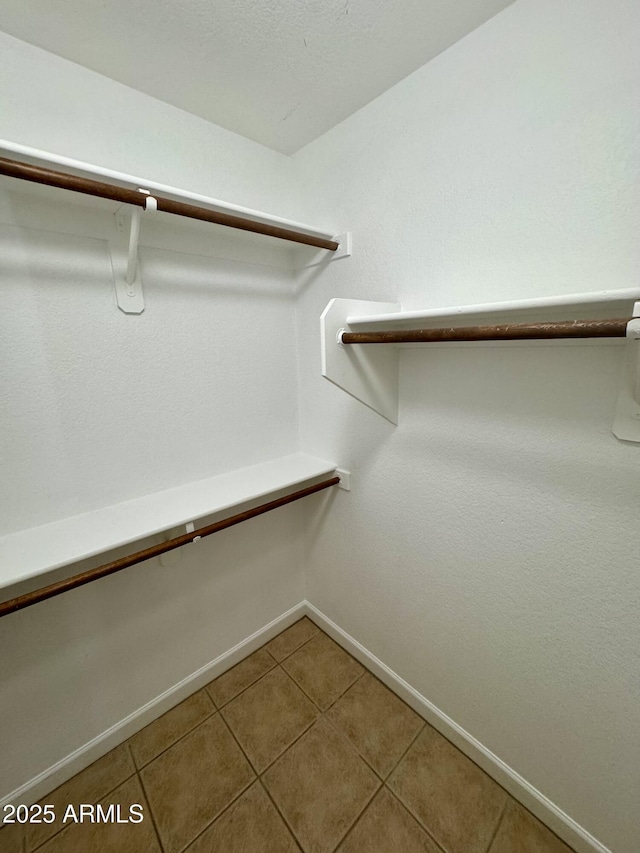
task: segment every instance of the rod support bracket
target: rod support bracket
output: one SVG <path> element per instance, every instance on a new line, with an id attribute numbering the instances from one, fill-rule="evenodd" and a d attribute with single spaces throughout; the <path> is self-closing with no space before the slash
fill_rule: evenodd
<path id="1" fill-rule="evenodd" d="M 351 257 L 353 252 L 353 245 L 352 232 L 345 232 L 335 235 L 332 239 L 339 244 L 335 251 L 329 252 L 323 249 L 319 250 L 309 246 L 297 246 L 295 251 L 293 264 L 295 269 L 300 270 L 323 267 L 338 260 Z"/>
<path id="2" fill-rule="evenodd" d="M 144 204 L 140 206 L 124 205 L 116 211 L 114 236 L 109 242 L 117 305 L 126 314 L 141 314 L 144 309 L 144 301 L 140 268 L 138 258 L 138 251 L 141 219 L 143 211 L 155 212 L 158 208 L 157 201 L 147 189 L 139 188 L 139 192 L 145 195 Z"/>
<path id="3" fill-rule="evenodd" d="M 145 212 L 158 212 L 158 204 L 156 198 L 151 195 L 149 190 L 139 189 L 140 193 L 144 193 L 148 196 L 145 200 L 144 208 Z"/>
<path id="4" fill-rule="evenodd" d="M 625 354 L 619 384 L 619 388 L 612 431 L 618 439 L 640 443 L 640 301 L 636 301 L 633 306 L 632 319 L 627 323 Z"/>
<path id="5" fill-rule="evenodd" d="M 627 339 L 632 340 L 640 340 L 640 318 L 634 318 L 627 323 L 626 335 Z"/>
<path id="6" fill-rule="evenodd" d="M 337 476 L 340 478 L 340 482 L 337 484 L 338 488 L 347 491 L 351 491 L 351 472 L 344 469 L 337 468 L 336 471 Z"/>
<path id="7" fill-rule="evenodd" d="M 140 207 L 124 205 L 115 212 L 113 236 L 109 241 L 109 247 L 115 290 L 116 305 L 125 314 L 141 314 L 144 310 L 144 301 L 140 269 L 137 260 L 137 254 L 140 219 L 142 211 Z"/>

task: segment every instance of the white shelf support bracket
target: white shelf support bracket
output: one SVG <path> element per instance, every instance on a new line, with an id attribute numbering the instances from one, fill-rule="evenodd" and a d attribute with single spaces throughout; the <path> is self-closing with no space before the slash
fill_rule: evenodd
<path id="1" fill-rule="evenodd" d="M 640 300 L 634 303 L 633 317 L 627 325 L 626 336 L 625 356 L 621 375 L 615 415 L 612 430 L 616 437 L 623 440 L 640 443 Z"/>
<path id="2" fill-rule="evenodd" d="M 116 304 L 125 314 L 141 314 L 144 309 L 144 300 L 138 258 L 138 247 L 142 209 L 136 206 L 132 209 L 126 204 L 115 213 L 115 236 L 109 243 L 116 296 Z M 146 190 L 138 190 L 146 195 L 144 211 L 157 211 L 157 200 Z"/>
<path id="3" fill-rule="evenodd" d="M 338 260 L 351 257 L 353 250 L 352 232 L 345 232 L 332 237 L 333 240 L 339 243 L 338 248 L 333 252 L 324 250 L 319 250 L 306 246 L 297 246 L 295 250 L 294 261 L 294 267 L 299 270 L 310 269 L 318 267 L 324 267 Z"/>
<path id="4" fill-rule="evenodd" d="M 186 523 L 185 528 L 185 532 L 188 534 L 194 533 L 195 525 L 193 521 L 191 521 Z M 202 536 L 195 536 L 192 540 L 192 544 L 202 540 Z"/>
<path id="5" fill-rule="evenodd" d="M 330 257 L 331 260 L 337 260 L 343 258 L 352 256 L 352 232 L 345 232 L 335 236 L 333 239 L 339 243 L 339 247 Z"/>
<path id="6" fill-rule="evenodd" d="M 160 537 L 163 542 L 184 534 L 190 534 L 195 532 L 195 523 L 192 521 L 188 521 L 183 526 L 166 531 Z M 181 561 L 183 554 L 182 548 L 177 548 L 159 555 L 159 560 L 162 566 L 171 567 L 176 565 Z M 195 536 L 192 540 L 193 543 L 200 541 L 202 536 Z"/>
<path id="7" fill-rule="evenodd" d="M 338 484 L 338 488 L 347 491 L 351 491 L 351 472 L 344 469 L 339 468 L 335 470 L 338 477 L 339 475 L 340 481 Z"/>
<path id="8" fill-rule="evenodd" d="M 384 314 L 400 311 L 402 307 L 398 304 L 345 299 L 332 299 L 321 316 L 322 376 L 371 408 L 396 426 L 398 422 L 398 408 L 399 356 L 397 346 L 343 346 L 340 339 L 343 331 L 349 330 L 348 316 Z"/>

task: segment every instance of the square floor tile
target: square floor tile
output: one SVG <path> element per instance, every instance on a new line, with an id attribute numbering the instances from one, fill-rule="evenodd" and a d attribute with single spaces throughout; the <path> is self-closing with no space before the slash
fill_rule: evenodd
<path id="1" fill-rule="evenodd" d="M 424 724 L 423 720 L 406 704 L 374 677 L 366 672 L 327 712 L 327 717 L 339 727 L 369 764 L 384 778 L 389 774 Z"/>
<path id="2" fill-rule="evenodd" d="M 300 735 L 312 724 L 318 715 L 318 710 L 281 668 L 277 667 L 229 703 L 221 712 L 255 769 L 260 773 L 270 764 Z"/>
<path id="3" fill-rule="evenodd" d="M 364 671 L 363 667 L 328 637 L 320 633 L 281 663 L 283 667 L 311 699 L 323 710 L 327 708 L 358 679 Z"/>
<path id="4" fill-rule="evenodd" d="M 122 744 L 101 758 L 40 800 L 40 804 L 50 804 L 54 806 L 56 821 L 51 824 L 29 824 L 26 828 L 26 851 L 32 850 L 64 827 L 62 820 L 66 807 L 70 804 L 76 806 L 82 803 L 97 803 L 124 781 L 136 772 L 127 744 Z"/>
<path id="5" fill-rule="evenodd" d="M 312 637 L 319 633 L 319 629 L 306 617 L 304 617 L 264 646 L 279 663 Z"/>
<path id="6" fill-rule="evenodd" d="M 379 792 L 338 849 L 338 853 L 403 853 L 442 853 L 440 849 L 401 804 L 385 787 Z"/>
<path id="7" fill-rule="evenodd" d="M 23 825 L 17 824 L 0 824 L 0 850 L 3 853 L 22 853 L 23 849 L 23 837 L 24 839 Z"/>
<path id="8" fill-rule="evenodd" d="M 119 807 L 119 815 L 121 822 L 139 814 L 138 809 L 130 813 L 130 806 L 135 804 L 142 806 L 142 821 L 124 823 L 115 821 L 116 811 L 109 822 L 83 822 L 69 825 L 39 849 L 38 853 L 142 853 L 162 853 L 160 848 L 146 800 L 138 779 L 135 775 L 121 785 L 102 801 L 103 812 L 109 817 L 109 806 Z"/>
<path id="9" fill-rule="evenodd" d="M 326 853 L 333 850 L 367 804 L 380 784 L 378 779 L 345 738 L 324 720 L 320 719 L 266 771 L 262 778 L 267 789 L 306 853 Z"/>
<path id="10" fill-rule="evenodd" d="M 427 724 L 388 780 L 389 787 L 443 848 L 450 853 L 485 853 L 505 806 L 507 795 L 493 780 L 433 728 Z"/>
<path id="11" fill-rule="evenodd" d="M 276 665 L 274 658 L 262 647 L 206 686 L 206 690 L 218 708 L 222 707 L 237 695 L 265 674 Z"/>
<path id="12" fill-rule="evenodd" d="M 490 853 L 511 853 L 516 850 L 520 853 L 572 853 L 571 849 L 532 815 L 513 800 L 509 800 L 505 814 L 490 850 Z"/>
<path id="13" fill-rule="evenodd" d="M 136 766 L 140 768 L 144 766 L 188 732 L 194 728 L 215 712 L 213 703 L 206 691 L 201 690 L 191 696 L 144 728 L 130 739 L 129 743 Z"/>
<path id="14" fill-rule="evenodd" d="M 283 821 L 259 782 L 256 782 L 244 793 L 187 849 L 186 853 L 299 853 L 299 848 Z"/>
<path id="15" fill-rule="evenodd" d="M 163 753 L 143 769 L 140 774 L 166 853 L 176 853 L 203 831 L 227 805 L 255 779 L 255 774 L 220 716 L 215 714 Z"/>

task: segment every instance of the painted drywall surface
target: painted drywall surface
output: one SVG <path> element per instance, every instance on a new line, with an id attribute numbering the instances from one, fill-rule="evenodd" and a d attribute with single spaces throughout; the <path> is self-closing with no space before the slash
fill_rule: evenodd
<path id="1" fill-rule="evenodd" d="M 78 65 L 0 32 L 2 71 L 0 75 L 0 138 L 130 174 L 287 218 L 298 219 L 298 206 L 289 158 L 248 139 Z"/>
<path id="2" fill-rule="evenodd" d="M 116 308 L 107 239 L 113 234 L 113 206 L 3 179 L 0 189 L 2 321 L 0 335 L 3 368 L 1 384 L 2 530 L 14 530 L 286 454 L 298 449 L 294 295 L 289 256 L 248 238 L 247 250 L 202 223 L 168 225 L 143 219 L 140 258 L 146 303 L 142 316 L 126 315 Z M 300 508 L 289 507 L 184 550 L 181 562 L 165 567 L 155 560 L 0 621 L 0 798 L 15 790 L 289 609 L 304 597 Z M 3 38 L 1 137 L 289 216 L 294 215 L 287 159 L 27 45 Z"/>
<path id="3" fill-rule="evenodd" d="M 18 37 L 258 141 L 287 154 L 310 141 L 398 81 L 507 5 L 512 0 L 461 0 L 447 5 L 435 0 L 300 0 L 296 2 L 242 3 L 232 0 L 198 4 L 190 0 L 161 4 L 153 0 L 113 0 L 97 7 L 75 0 L 55 9 L 45 0 L 33 0 L 27 5 L 17 0 L 3 0 L 2 27 Z"/>
<path id="4" fill-rule="evenodd" d="M 399 301 L 407 308 L 432 307 L 637 285 L 639 207 L 637 172 L 639 6 L 633 2 L 526 2 L 520 1 L 294 157 L 303 188 L 321 215 L 332 212 L 338 228 L 354 231 L 354 257 L 301 275 L 298 321 L 302 450 L 333 458 L 353 472 L 352 492 L 337 494 L 333 510 L 320 518 L 310 509 L 307 598 L 614 852 L 637 851 L 640 718 L 637 521 L 640 448 L 617 441 L 610 432 L 623 347 L 599 345 L 419 348 L 401 351 L 399 427 L 392 425 L 320 377 L 319 317 L 330 297 Z"/>

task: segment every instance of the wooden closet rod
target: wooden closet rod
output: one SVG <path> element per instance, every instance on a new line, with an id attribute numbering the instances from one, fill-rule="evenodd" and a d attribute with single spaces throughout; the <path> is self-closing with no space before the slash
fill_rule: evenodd
<path id="1" fill-rule="evenodd" d="M 337 475 L 329 479 L 222 520 L 203 527 L 98 567 L 17 597 L 0 603 L 0 617 L 17 611 L 122 570 L 129 567 L 225 529 L 338 484 L 341 480 Z"/>
<path id="2" fill-rule="evenodd" d="M 340 339 L 342 344 L 422 343 L 457 341 L 520 340 L 567 338 L 625 337 L 630 317 L 604 320 L 583 320 L 479 326 L 420 329 L 401 331 L 355 332 L 342 332 Z"/>
<path id="3" fill-rule="evenodd" d="M 144 207 L 146 195 L 138 190 L 100 182 L 0 157 L 0 174 L 20 179 L 120 202 Z M 157 200 L 157 210 L 164 212 L 265 235 L 333 251 L 338 249 L 339 243 L 333 240 L 310 235 L 287 228 L 254 221 L 250 219 L 208 209 L 158 196 L 151 190 L 151 195 Z"/>

